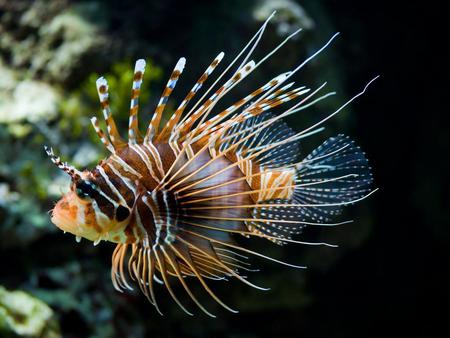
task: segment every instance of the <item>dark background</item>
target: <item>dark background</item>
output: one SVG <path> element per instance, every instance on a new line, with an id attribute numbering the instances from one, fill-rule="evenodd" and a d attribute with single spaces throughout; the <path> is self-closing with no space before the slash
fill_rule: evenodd
<path id="1" fill-rule="evenodd" d="M 300 336 L 305 337 L 382 337 L 386 336 L 435 337 L 448 319 L 449 294 L 448 284 L 450 234 L 448 201 L 449 131 L 443 117 L 449 113 L 445 103 L 448 97 L 448 61 L 442 50 L 449 38 L 439 37 L 444 31 L 443 6 L 429 2 L 407 1 L 298 1 L 316 25 L 290 44 L 262 69 L 272 75 L 255 74 L 256 80 L 265 79 L 309 55 L 338 30 L 342 36 L 295 79 L 313 86 L 327 79 L 340 94 L 328 104 L 321 105 L 308 116 L 289 121 L 296 129 L 337 107 L 359 91 L 375 75 L 382 75 L 340 118 L 330 124 L 328 134 L 343 132 L 353 137 L 368 154 L 379 191 L 367 200 L 349 210 L 346 215 L 356 220 L 353 224 L 328 231 L 305 233 L 312 238 L 328 239 L 341 245 L 336 249 L 303 248 L 294 245 L 266 250 L 291 262 L 306 262 L 309 267 L 306 271 L 295 271 L 266 262 L 256 262 L 263 270 L 251 276 L 256 281 L 273 289 L 266 293 L 248 289 L 244 284 L 214 285 L 221 298 L 241 311 L 235 316 L 202 298 L 218 316 L 214 321 L 199 313 L 194 317 L 187 317 L 174 306 L 164 290 L 157 290 L 167 314 L 161 318 L 140 294 L 120 295 L 111 289 L 108 275 L 112 246 L 105 244 L 95 248 L 84 242 L 77 246 L 74 240 L 54 230 L 46 230 L 20 245 L 4 245 L 11 232 L 2 232 L 0 284 L 10 289 L 23 289 L 48 302 L 56 313 L 63 335 L 68 337 L 103 336 L 153 337 L 157 336 L 220 337 Z M 86 11 L 90 20 L 102 22 L 102 30 L 111 40 L 101 58 L 94 56 L 60 85 L 67 92 L 72 91 L 93 72 L 110 72 L 115 61 L 146 56 L 162 68 L 164 75 L 151 86 L 159 89 L 179 56 L 188 57 L 184 91 L 213 56 L 222 50 L 233 56 L 261 24 L 253 19 L 251 11 L 262 3 L 255 1 L 190 2 L 173 0 L 162 3 L 96 2 L 103 10 Z M 267 50 L 283 37 L 278 36 L 274 24 L 269 28 L 260 50 Z M 305 142 L 306 153 L 321 142 L 321 136 Z M 75 298 L 80 305 L 67 305 L 66 292 Z M 27 148 L 26 142 L 5 137 L 10 143 Z M 73 138 L 65 155 L 70 156 L 77 145 Z M 20 11 L 2 4 L 2 13 Z M 264 248 L 271 243 L 256 243 L 252 248 Z M 3 179 L 14 187 L 14 181 L 3 173 Z M 51 203 L 46 196 L 42 202 L 42 210 Z M 151 96 L 154 101 L 160 90 L 155 88 Z M 63 2 L 68 6 L 87 2 Z M 8 54 L 3 50 L 2 56 L 8 64 Z M 4 140 L 2 153 L 8 154 Z M 32 76 L 45 79 L 45 73 Z M 9 212 L 2 212 L 5 222 Z M 64 119 L 64 111 L 56 120 Z"/>

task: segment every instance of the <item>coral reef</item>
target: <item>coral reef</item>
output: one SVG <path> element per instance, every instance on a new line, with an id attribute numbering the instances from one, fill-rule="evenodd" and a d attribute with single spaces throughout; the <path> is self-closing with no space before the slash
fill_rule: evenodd
<path id="1" fill-rule="evenodd" d="M 0 334 L 4 337 L 13 337 L 18 336 L 48 338 L 56 338 L 61 337 L 58 324 L 55 318 L 54 313 L 50 307 L 40 300 L 22 291 L 9 291 L 0 285 Z"/>

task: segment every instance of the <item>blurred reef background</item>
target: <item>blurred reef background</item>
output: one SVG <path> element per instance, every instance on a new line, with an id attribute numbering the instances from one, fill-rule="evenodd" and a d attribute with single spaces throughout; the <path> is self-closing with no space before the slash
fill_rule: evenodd
<path id="1" fill-rule="evenodd" d="M 417 72 L 419 58 L 425 56 L 431 42 L 419 28 L 420 23 L 438 24 L 437 13 L 425 12 L 418 2 L 399 2 L 397 6 L 382 2 L 292 0 L 216 1 L 92 1 L 50 0 L 46 1 L 0 0 L 0 337 L 254 337 L 286 335 L 308 337 L 382 337 L 387 333 L 411 337 L 428 337 L 443 321 L 442 315 L 431 311 L 449 302 L 448 281 L 440 274 L 449 267 L 448 250 L 450 243 L 448 198 L 444 203 L 449 169 L 449 131 L 438 120 L 443 111 L 438 101 L 429 100 L 426 91 L 417 92 L 417 86 L 426 80 Z M 66 160 L 81 168 L 92 166 L 107 154 L 91 128 L 89 117 L 101 115 L 94 81 L 102 74 L 108 78 L 113 113 L 122 129 L 126 128 L 133 68 L 136 58 L 145 58 L 149 64 L 144 80 L 140 117 L 148 120 L 174 64 L 182 56 L 187 57 L 187 66 L 168 107 L 172 109 L 219 51 L 224 51 L 229 62 L 275 8 L 279 12 L 269 26 L 256 53 L 259 58 L 299 27 L 305 29 L 247 81 L 232 92 L 237 100 L 263 81 L 293 67 L 315 51 L 336 31 L 343 33 L 339 40 L 307 66 L 296 78 L 297 83 L 315 87 L 324 81 L 339 94 L 300 115 L 290 118 L 289 123 L 297 130 L 318 120 L 353 96 L 376 74 L 383 75 L 365 95 L 328 124 L 325 133 L 305 141 L 303 148 L 305 155 L 329 136 L 342 132 L 349 135 L 361 145 L 373 165 L 376 185 L 381 188 L 375 196 L 346 211 L 345 216 L 356 220 L 353 224 L 321 231 L 309 228 L 301 238 L 339 243 L 338 249 L 306 247 L 291 245 L 280 248 L 267 242 L 249 242 L 250 246 L 278 258 L 309 266 L 308 271 L 298 271 L 259 260 L 253 262 L 262 270 L 250 276 L 256 283 L 273 289 L 264 293 L 235 282 L 211 284 L 222 298 L 242 312 L 236 315 L 226 312 L 204 296 L 200 298 L 219 317 L 213 321 L 200 313 L 195 317 L 187 317 L 173 302 L 162 287 L 157 294 L 166 316 L 161 317 L 139 292 L 123 294 L 114 291 L 109 276 L 112 244 L 104 243 L 96 247 L 84 240 L 78 245 L 71 234 L 65 235 L 50 223 L 48 212 L 68 185 L 68 178 L 59 172 L 44 155 L 43 144 L 50 145 Z M 431 62 L 443 68 L 427 67 L 427 78 L 437 83 L 449 65 L 437 57 Z"/>

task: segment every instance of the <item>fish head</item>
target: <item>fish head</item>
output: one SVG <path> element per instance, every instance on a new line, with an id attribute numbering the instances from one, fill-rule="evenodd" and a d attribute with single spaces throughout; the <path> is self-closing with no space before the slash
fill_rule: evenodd
<path id="1" fill-rule="evenodd" d="M 72 177 L 72 179 L 69 192 L 63 195 L 61 199 L 57 202 L 52 212 L 51 221 L 59 228 L 64 231 L 75 235 L 78 241 L 82 238 L 88 239 L 96 244 L 102 240 L 106 240 L 114 242 L 123 242 L 125 237 L 125 230 L 131 219 L 131 209 L 127 206 L 115 200 L 111 193 L 111 191 L 104 186 L 104 182 L 88 171 L 84 171 Z"/>

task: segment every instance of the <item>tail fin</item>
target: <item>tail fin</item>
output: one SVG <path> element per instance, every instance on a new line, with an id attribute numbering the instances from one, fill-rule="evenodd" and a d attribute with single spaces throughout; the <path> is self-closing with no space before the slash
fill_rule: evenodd
<path id="1" fill-rule="evenodd" d="M 294 192 L 293 199 L 295 203 L 309 206 L 300 207 L 299 211 L 304 219 L 316 221 L 329 221 L 331 216 L 339 214 L 343 206 L 354 202 L 367 194 L 373 181 L 368 162 L 364 154 L 358 146 L 346 136 L 341 134 L 327 140 L 297 165 L 297 187 Z"/>
<path id="2" fill-rule="evenodd" d="M 327 140 L 297 165 L 295 188 L 291 199 L 275 199 L 258 201 L 258 206 L 253 209 L 252 217 L 257 221 L 248 223 L 252 230 L 266 236 L 274 242 L 281 245 L 293 235 L 300 233 L 305 226 L 314 225 L 332 226 L 349 222 L 330 223 L 333 216 L 338 215 L 344 206 L 360 200 L 370 192 L 370 186 L 372 182 L 372 176 L 368 162 L 363 153 L 349 138 L 343 135 L 338 135 Z"/>

